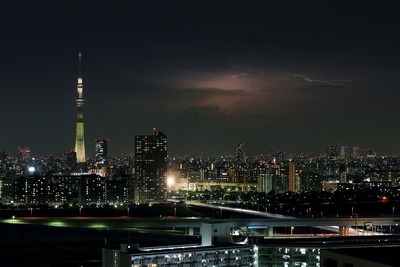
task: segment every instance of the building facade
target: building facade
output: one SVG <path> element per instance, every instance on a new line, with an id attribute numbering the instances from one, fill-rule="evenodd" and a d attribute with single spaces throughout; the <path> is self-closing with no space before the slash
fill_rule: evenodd
<path id="1" fill-rule="evenodd" d="M 154 250 L 140 250 L 137 246 L 135 250 L 134 245 L 126 245 L 122 244 L 120 250 L 103 249 L 103 267 L 143 267 L 154 266 L 161 267 L 165 266 L 172 267 L 185 267 L 224 266 L 245 266 L 249 267 L 258 265 L 255 256 L 255 247 L 250 245 L 244 246 L 232 245 L 228 246 L 214 247 L 213 246 L 207 247 L 199 246 L 190 248 L 188 247 L 185 248 L 171 247 L 163 249 L 158 248 L 154 248 Z"/>
<path id="2" fill-rule="evenodd" d="M 108 157 L 108 140 L 104 139 L 96 139 L 95 142 L 95 160 L 97 164 L 104 164 Z"/>
<path id="3" fill-rule="evenodd" d="M 135 137 L 135 163 L 134 188 L 134 203 L 144 203 L 164 201 L 166 199 L 167 187 L 167 136 L 162 132 L 158 132 L 153 128 L 153 135 L 140 135 Z"/>

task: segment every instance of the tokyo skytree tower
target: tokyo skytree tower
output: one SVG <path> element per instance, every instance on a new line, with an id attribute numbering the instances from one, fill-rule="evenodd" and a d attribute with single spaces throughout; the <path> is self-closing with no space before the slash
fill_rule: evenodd
<path id="1" fill-rule="evenodd" d="M 76 135 L 75 148 L 77 163 L 82 163 L 86 161 L 85 152 L 84 133 L 83 110 L 84 103 L 83 92 L 83 86 L 81 72 L 82 58 L 82 54 L 80 53 L 78 54 L 79 58 L 79 68 L 77 86 L 77 92 L 78 98 L 75 100 L 77 109 Z"/>

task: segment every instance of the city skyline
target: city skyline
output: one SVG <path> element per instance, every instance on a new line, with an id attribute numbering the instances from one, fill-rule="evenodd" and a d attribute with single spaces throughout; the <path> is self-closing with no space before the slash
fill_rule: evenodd
<path id="1" fill-rule="evenodd" d="M 400 154 L 400 147 L 397 143 L 400 127 L 396 122 L 400 112 L 397 108 L 398 90 L 399 49 L 398 18 L 392 0 L 383 5 L 348 3 L 337 1 L 333 3 L 260 2 L 252 1 L 244 3 L 236 1 L 212 3 L 206 1 L 191 3 L 179 2 L 131 2 L 112 4 L 105 1 L 70 1 L 61 5 L 49 1 L 35 2 L 23 1 L 18 3 L 5 3 L 0 21 L 3 38 L 0 80 L 2 91 L 2 126 L 0 150 L 14 152 L 20 147 L 29 147 L 34 155 L 60 155 L 74 148 L 76 69 L 76 54 L 81 52 L 86 56 L 82 74 L 85 78 L 85 138 L 88 157 L 94 157 L 95 139 L 108 139 L 110 156 L 128 155 L 134 153 L 134 136 L 146 133 L 154 127 L 168 134 L 168 154 L 209 155 L 233 154 L 235 141 L 243 142 L 247 154 L 260 154 L 278 150 L 323 153 L 330 144 L 356 145 L 376 150 L 380 154 Z"/>

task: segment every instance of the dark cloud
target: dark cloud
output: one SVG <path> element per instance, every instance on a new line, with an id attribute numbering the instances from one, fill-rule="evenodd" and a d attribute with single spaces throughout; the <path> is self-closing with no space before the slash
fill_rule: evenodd
<path id="1" fill-rule="evenodd" d="M 94 139 L 101 137 L 110 139 L 110 152 L 116 155 L 133 153 L 134 135 L 148 133 L 153 126 L 168 134 L 170 153 L 183 153 L 205 152 L 212 154 L 231 153 L 235 139 L 243 140 L 249 153 L 263 152 L 271 147 L 290 150 L 300 148 L 309 151 L 324 151 L 327 144 L 339 142 L 371 146 L 385 152 L 397 152 L 400 148 L 393 144 L 400 132 L 400 128 L 395 122 L 399 114 L 396 100 L 399 96 L 398 75 L 400 52 L 399 18 L 393 0 L 382 3 L 363 3 L 336 1 L 327 3 L 295 1 L 122 1 L 118 2 L 86 0 L 82 1 L 5 1 L 0 11 L 0 28 L 1 32 L 0 79 L 3 129 L 1 136 L 0 150 L 15 151 L 18 146 L 30 146 L 33 153 L 59 155 L 74 146 L 77 52 L 83 52 L 86 141 L 89 155 L 93 154 Z"/>
<path id="2" fill-rule="evenodd" d="M 336 93 L 345 91 L 345 90 L 350 88 L 350 86 L 342 85 L 335 85 L 335 86 L 328 84 L 308 84 L 310 85 L 305 84 L 303 85 L 298 85 L 296 88 L 297 90 L 310 93 Z"/>

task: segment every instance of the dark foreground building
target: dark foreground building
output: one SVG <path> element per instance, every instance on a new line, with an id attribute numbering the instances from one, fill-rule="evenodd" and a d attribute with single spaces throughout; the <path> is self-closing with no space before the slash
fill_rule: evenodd
<path id="1" fill-rule="evenodd" d="M 217 223 L 213 224 L 202 224 L 200 232 L 201 243 L 162 246 L 158 244 L 142 247 L 138 243 L 122 244 L 118 247 L 103 248 L 102 267 L 126 267 L 130 266 L 139 267 L 161 267 L 165 266 L 174 267 L 220 266 L 275 267 L 290 266 L 325 267 L 338 267 L 351 266 L 356 267 L 377 266 L 381 267 L 398 266 L 391 258 L 400 251 L 400 239 L 396 236 L 386 235 L 364 236 L 345 236 L 305 237 L 267 238 L 252 236 L 243 236 L 238 239 L 230 235 L 229 224 Z"/>

